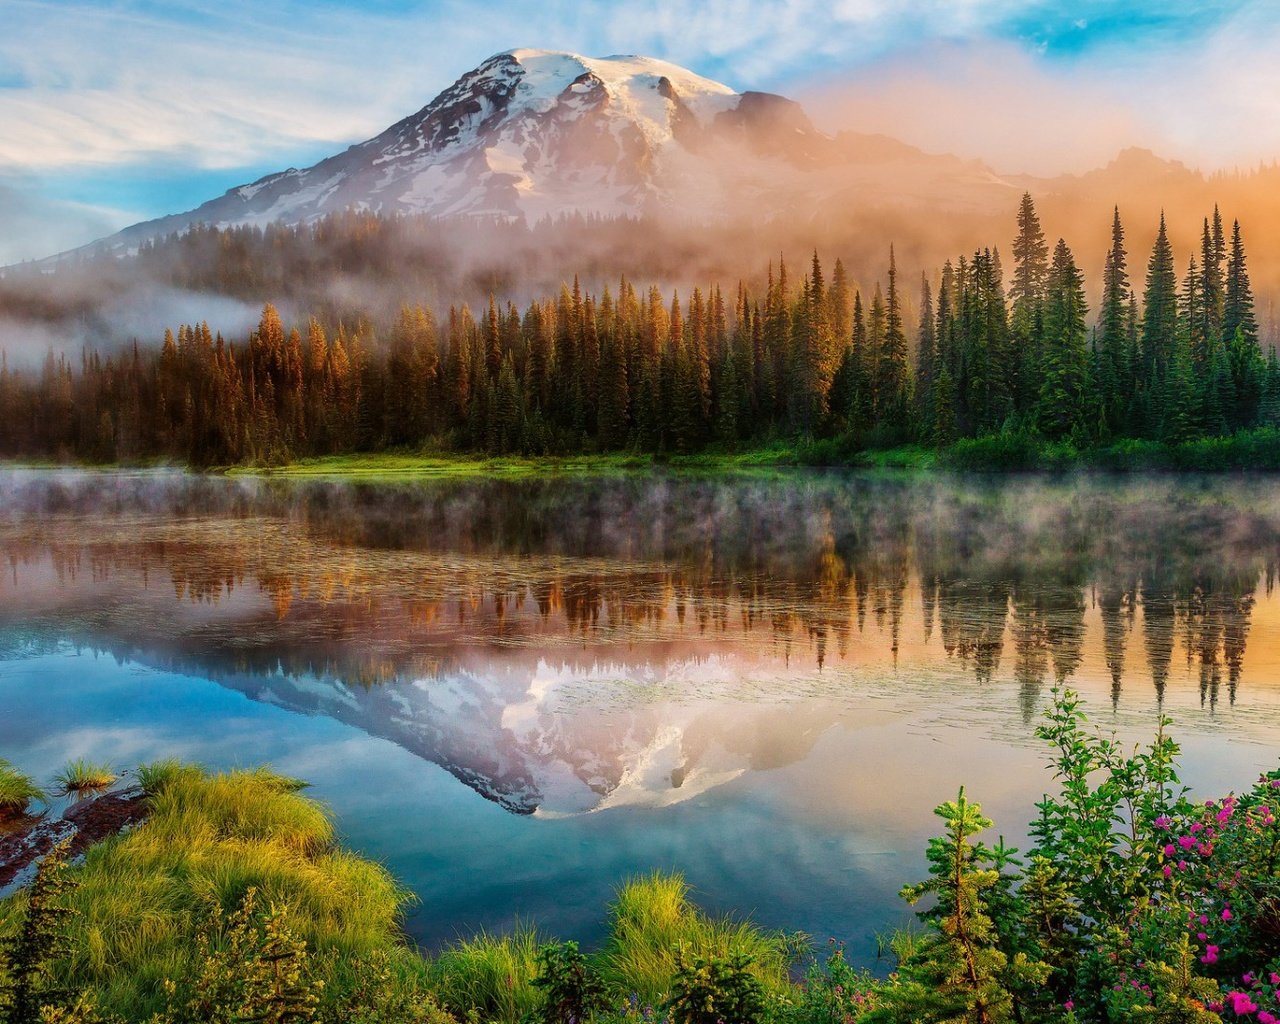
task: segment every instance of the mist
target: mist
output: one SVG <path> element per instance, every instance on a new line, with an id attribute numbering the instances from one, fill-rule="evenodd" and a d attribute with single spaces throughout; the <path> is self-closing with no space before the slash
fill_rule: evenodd
<path id="1" fill-rule="evenodd" d="M 1280 42 L 1273 4 L 1243 1 L 1219 19 L 1200 18 L 1196 33 L 1183 36 L 1133 27 L 1127 32 L 1101 30 L 1103 42 L 1073 44 L 1070 39 L 1027 45 L 1031 40 L 987 36 L 921 36 L 876 60 L 793 81 L 788 88 L 825 130 L 888 134 L 925 150 L 981 160 L 1002 175 L 1029 174 L 1047 178 L 1087 172 L 1106 164 L 1122 149 L 1140 146 L 1209 174 L 1270 164 L 1280 156 L 1280 129 L 1274 117 L 1274 97 L 1280 89 L 1280 75 L 1273 58 Z M 1077 26 L 1082 37 L 1093 27 L 1083 6 Z"/>

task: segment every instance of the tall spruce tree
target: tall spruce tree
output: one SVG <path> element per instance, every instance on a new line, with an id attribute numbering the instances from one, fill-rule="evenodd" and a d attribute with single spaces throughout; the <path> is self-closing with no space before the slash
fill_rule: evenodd
<path id="1" fill-rule="evenodd" d="M 1117 206 L 1113 212 L 1112 241 L 1105 261 L 1102 303 L 1099 320 L 1099 346 L 1097 380 L 1108 428 L 1117 433 L 1126 421 L 1133 383 L 1129 376 L 1130 365 L 1128 349 L 1129 329 L 1130 286 L 1127 270 L 1127 255 L 1124 244 L 1124 231 Z"/>
<path id="2" fill-rule="evenodd" d="M 1018 233 L 1013 244 L 1014 274 L 1009 293 L 1012 359 L 1016 361 L 1016 387 L 1015 402 L 1020 410 L 1027 410 L 1036 401 L 1039 363 L 1039 343 L 1043 332 L 1042 325 L 1044 294 L 1049 264 L 1049 249 L 1030 193 L 1023 194 L 1017 218 Z"/>
<path id="3" fill-rule="evenodd" d="M 1043 345 L 1043 372 L 1037 416 L 1041 430 L 1052 439 L 1080 436 L 1092 419 L 1089 413 L 1089 370 L 1087 344 L 1088 332 L 1085 320 L 1087 314 L 1083 278 L 1065 241 L 1060 239 L 1056 246 L 1048 280 Z"/>
<path id="4" fill-rule="evenodd" d="M 1224 338 L 1233 339 L 1237 330 L 1241 330 L 1247 340 L 1255 344 L 1259 343 L 1259 337 L 1254 298 L 1246 264 L 1246 259 L 1239 221 L 1233 223 L 1230 251 L 1227 267 L 1222 328 Z"/>
<path id="5" fill-rule="evenodd" d="M 1141 342 L 1143 377 L 1140 385 L 1153 392 L 1158 392 L 1167 374 L 1177 337 L 1178 317 L 1178 293 L 1172 246 L 1169 242 L 1164 214 L 1162 212 L 1158 234 L 1148 264 L 1143 303 L 1143 320 Z"/>
<path id="6" fill-rule="evenodd" d="M 934 382 L 937 358 L 937 339 L 931 290 L 927 274 L 921 274 L 921 293 L 915 374 L 915 395 L 917 432 L 920 437 L 927 439 L 933 435 L 933 416 Z"/>

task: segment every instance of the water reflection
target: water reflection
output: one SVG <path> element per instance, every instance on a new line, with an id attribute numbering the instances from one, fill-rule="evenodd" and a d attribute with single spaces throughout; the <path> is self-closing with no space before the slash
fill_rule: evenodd
<path id="1" fill-rule="evenodd" d="M 165 670 L 211 678 L 260 702 L 342 721 L 436 763 L 507 811 L 559 815 L 626 805 L 671 806 L 755 771 L 805 761 L 824 732 L 872 721 L 864 698 L 958 707 L 963 688 L 1013 680 L 1018 720 L 1032 722 L 1052 685 L 1098 686 L 1116 708 L 1135 692 L 1163 703 L 1172 685 L 1192 684 L 1179 698 L 1210 713 L 1269 688 L 1275 649 L 1273 586 L 1280 547 L 1280 488 L 1266 480 L 1082 479 L 959 480 L 805 474 L 722 480 L 662 476 L 370 486 L 192 478 L 175 474 L 110 475 L 11 473 L 0 476 L 0 660 L 28 657 L 72 644 Z M 1248 640 L 1263 630 L 1259 656 L 1246 660 Z"/>

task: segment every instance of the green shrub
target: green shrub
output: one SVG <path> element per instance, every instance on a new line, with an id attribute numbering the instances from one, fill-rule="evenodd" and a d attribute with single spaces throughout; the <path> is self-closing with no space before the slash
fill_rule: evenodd
<path id="1" fill-rule="evenodd" d="M 63 841 L 40 861 L 34 880 L 23 896 L 20 907 L 20 921 L 0 944 L 0 1009 L 7 1024 L 38 1024 L 51 1013 L 73 1012 L 75 1004 L 67 1005 L 75 995 L 57 967 L 71 947 L 66 921 L 75 914 L 68 897 L 75 885 L 66 868 L 67 841 Z"/>
<path id="2" fill-rule="evenodd" d="M 780 1011 L 778 1015 L 785 1024 L 848 1024 L 877 1006 L 877 993 L 881 983 L 867 972 L 854 969 L 846 961 L 843 947 L 832 940 L 832 949 L 824 965 L 814 962 L 809 968 L 791 1004 Z"/>
<path id="3" fill-rule="evenodd" d="M 548 943 L 538 951 L 538 976 L 532 979 L 532 985 L 542 992 L 542 1004 L 535 1018 L 542 1024 L 582 1024 L 610 1007 L 610 991 L 587 957 L 581 953 L 576 942 Z"/>
<path id="4" fill-rule="evenodd" d="M 681 950 L 676 957 L 676 969 L 672 984 L 672 996 L 663 1007 L 670 1013 L 673 1024 L 760 1024 L 765 1018 L 766 1004 L 764 988 L 751 971 L 752 958 L 744 953 L 736 953 L 726 958 L 693 956 L 688 958 Z"/>
<path id="5" fill-rule="evenodd" d="M 943 453 L 942 463 L 949 468 L 968 471 L 992 471 L 1031 470 L 1041 466 L 1041 442 L 1029 433 L 1011 433 L 974 438 L 967 438 L 959 440 Z"/>
<path id="6" fill-rule="evenodd" d="M 220 905 L 214 903 L 199 936 L 200 959 L 193 972 L 168 981 L 169 1007 L 153 1024 L 243 1024 L 250 1021 L 265 1024 L 299 1024 L 315 1019 L 324 983 L 313 970 L 306 944 L 290 928 L 285 907 L 274 904 L 259 912 L 256 889 L 250 888 L 233 914 L 225 916 Z"/>

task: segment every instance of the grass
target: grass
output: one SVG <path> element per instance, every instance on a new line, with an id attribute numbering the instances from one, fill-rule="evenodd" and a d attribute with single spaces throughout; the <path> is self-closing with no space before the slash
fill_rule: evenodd
<path id="1" fill-rule="evenodd" d="M 135 771 L 138 782 L 145 795 L 153 797 L 174 781 L 189 775 L 196 776 L 200 775 L 200 769 L 182 762 L 175 758 L 168 758 L 140 765 Z"/>
<path id="2" fill-rule="evenodd" d="M 676 953 L 681 950 L 692 956 L 724 956 L 743 952 L 753 958 L 755 973 L 768 990 L 781 991 L 788 987 L 790 968 L 796 957 L 798 938 L 760 929 L 752 924 L 730 918 L 712 918 L 691 904 L 687 882 L 679 874 L 655 874 L 629 880 L 619 888 L 610 912 L 608 941 L 597 957 L 601 973 L 619 992 L 636 995 L 644 1005 L 659 1005 L 669 993 L 676 966 Z"/>
<path id="3" fill-rule="evenodd" d="M 515 1024 L 540 1005 L 540 994 L 530 983 L 537 974 L 537 950 L 546 940 L 531 927 L 517 927 L 512 933 L 498 936 L 483 933 L 446 948 L 431 965 L 432 984 L 443 1006 L 464 1020 L 470 1011 L 477 1011 L 482 1020 Z"/>
<path id="4" fill-rule="evenodd" d="M 418 1003 L 433 994 L 460 1019 L 514 1023 L 537 1011 L 542 996 L 531 983 L 538 973 L 537 951 L 545 939 L 530 926 L 503 935 L 482 934 L 449 947 L 429 962 L 406 944 L 399 926 L 410 895 L 380 866 L 337 847 L 329 810 L 297 792 L 302 782 L 264 769 L 213 774 L 172 759 L 141 765 L 135 773 L 151 807 L 144 825 L 91 847 L 82 862 L 67 869 L 75 883 L 63 896 L 72 913 L 66 920 L 68 956 L 59 966 L 59 984 L 91 995 L 103 1015 L 142 1021 L 166 1010 L 166 981 L 197 977 L 208 950 L 202 943 L 226 941 L 221 925 L 253 889 L 259 906 L 284 907 L 287 927 L 305 942 L 329 993 L 359 990 L 372 971 L 389 979 L 387 992 L 419 994 Z M 708 917 L 690 903 L 688 886 L 680 876 L 657 874 L 625 882 L 609 912 L 609 938 L 591 961 L 615 992 L 657 1006 L 671 990 L 679 950 L 696 957 L 749 953 L 760 978 L 771 991 L 783 992 L 796 949 L 789 938 L 733 919 Z M 75 791 L 117 777 L 107 767 L 77 760 L 59 776 L 60 784 Z M 25 891 L 0 902 L 0 942 L 13 933 L 24 913 Z M 5 764 L 5 776 L 34 788 L 28 779 Z"/>
<path id="5" fill-rule="evenodd" d="M 201 957 L 197 934 L 214 906 L 231 914 L 251 887 L 256 889 L 261 903 L 287 906 L 287 921 L 327 967 L 338 987 L 342 964 L 378 956 L 393 956 L 397 972 L 426 983 L 426 964 L 403 943 L 399 924 L 410 895 L 380 866 L 334 846 L 333 824 L 325 807 L 294 792 L 296 781 L 262 770 L 213 775 L 175 762 L 159 762 L 138 772 L 151 804 L 151 816 L 143 826 L 90 848 L 82 864 L 70 869 L 77 884 L 67 898 L 75 913 L 69 922 L 71 952 L 62 982 L 71 989 L 93 993 L 102 1011 L 132 1020 L 144 1020 L 164 1008 L 164 980 L 191 977 Z M 0 939 L 13 928 L 25 895 L 19 894 L 0 905 Z"/>
<path id="6" fill-rule="evenodd" d="M 623 453 L 553 457 L 504 456 L 491 458 L 462 454 L 381 452 L 330 456 L 298 460 L 283 466 L 259 468 L 237 467 L 227 471 L 234 476 L 260 476 L 290 478 L 337 478 L 373 481 L 379 480 L 484 477 L 498 476 L 514 478 L 555 474 L 594 474 L 649 469 L 654 463 L 652 456 Z"/>
<path id="7" fill-rule="evenodd" d="M 613 991 L 627 998 L 634 994 L 642 1005 L 659 1006 L 670 994 L 678 950 L 692 956 L 725 956 L 741 951 L 753 957 L 755 973 L 770 991 L 782 993 L 789 989 L 791 968 L 798 951 L 796 939 L 729 918 L 713 918 L 699 911 L 689 899 L 689 888 L 682 876 L 658 873 L 629 880 L 618 889 L 609 913 L 609 935 L 603 948 L 589 958 Z M 482 1020 L 516 1024 L 539 1006 L 540 992 L 530 984 L 538 972 L 537 951 L 545 939 L 533 928 L 523 926 L 506 935 L 481 934 L 447 948 L 432 962 L 431 981 L 443 1005 L 461 1019 L 474 1009 Z"/>
<path id="8" fill-rule="evenodd" d="M 866 438 L 862 447 L 847 436 L 821 439 L 785 438 L 756 443 L 744 449 L 713 445 L 692 454 L 627 452 L 589 453 L 559 456 L 498 456 L 437 450 L 398 450 L 304 458 L 277 467 L 224 466 L 227 476 L 345 480 L 367 483 L 457 479 L 611 475 L 652 472 L 751 473 L 796 466 L 891 470 L 993 472 L 1051 471 L 1084 468 L 1132 472 L 1155 471 L 1215 472 L 1249 470 L 1280 471 L 1280 429 L 1266 426 L 1224 437 L 1206 438 L 1175 445 L 1144 439 L 1123 439 L 1103 446 L 1079 447 L 1068 441 L 1050 442 L 1023 430 L 960 440 L 944 447 L 896 443 L 888 436 Z"/>
<path id="9" fill-rule="evenodd" d="M 68 763 L 64 769 L 54 777 L 59 791 L 64 794 L 81 794 L 108 789 L 120 778 L 109 764 L 88 761 L 82 757 Z"/>
<path id="10" fill-rule="evenodd" d="M 45 799 L 45 793 L 31 777 L 21 772 L 6 760 L 0 758 L 0 818 L 23 815 L 33 801 L 41 801 Z"/>

